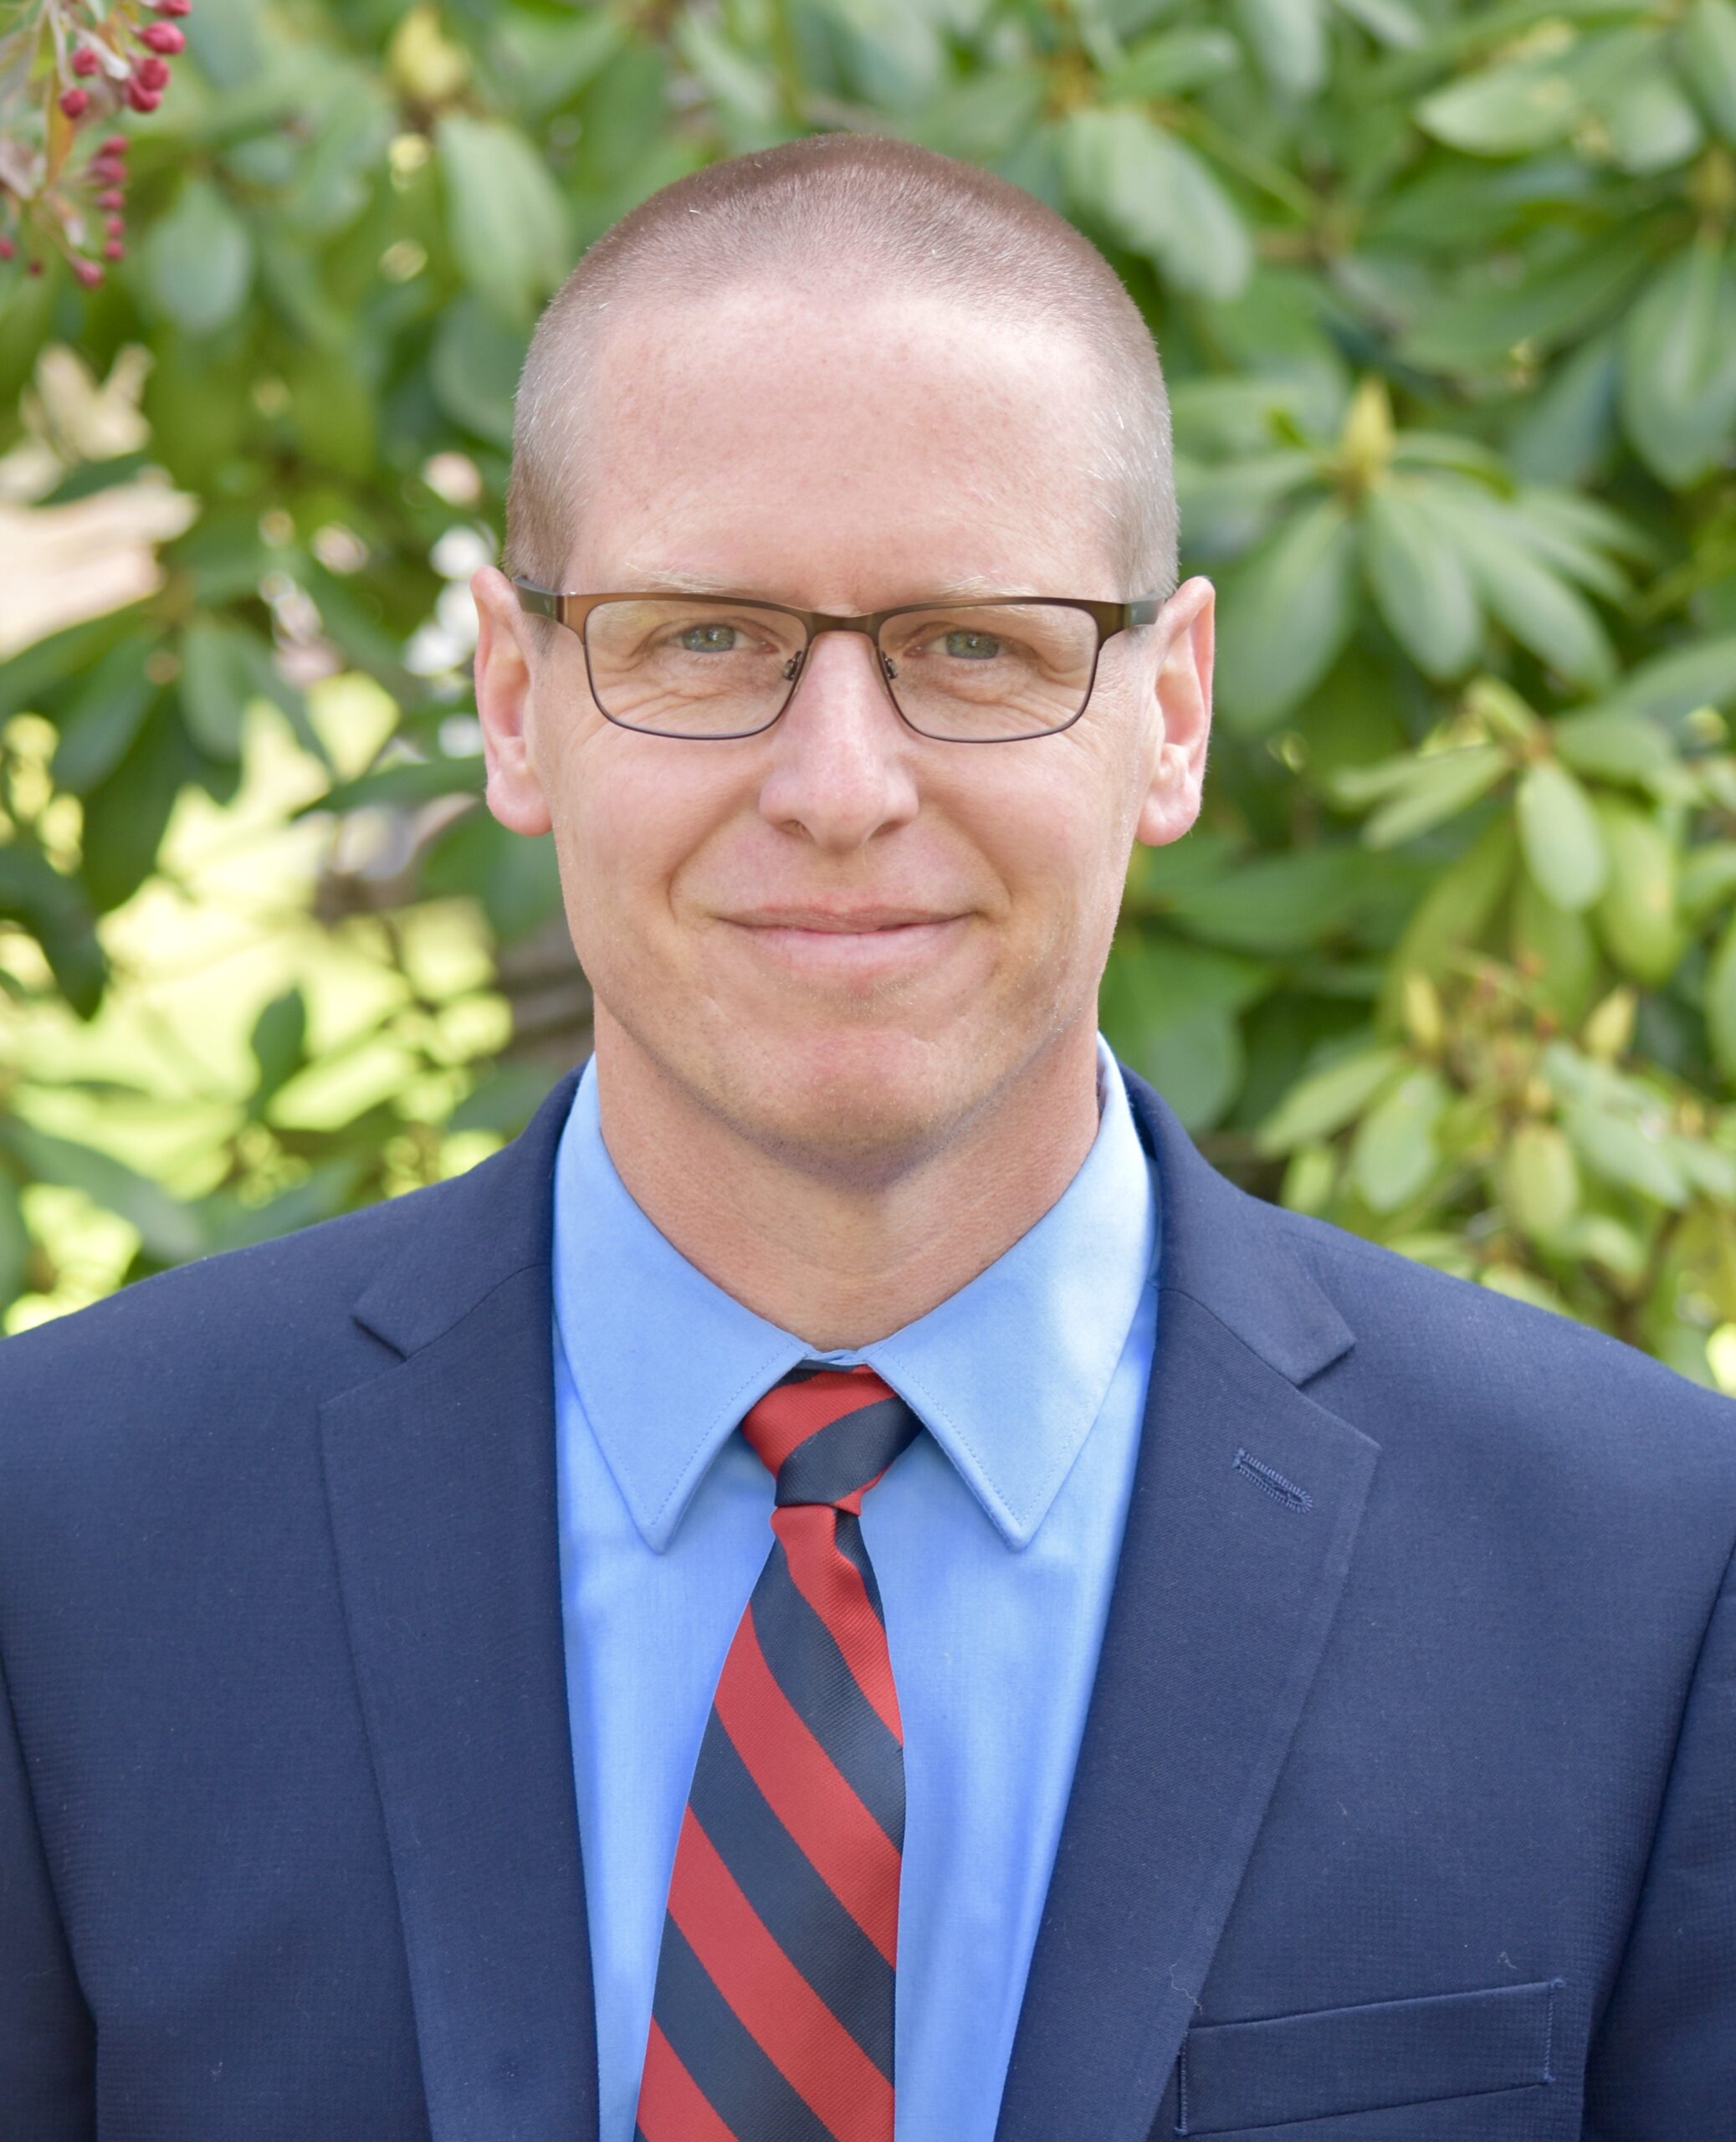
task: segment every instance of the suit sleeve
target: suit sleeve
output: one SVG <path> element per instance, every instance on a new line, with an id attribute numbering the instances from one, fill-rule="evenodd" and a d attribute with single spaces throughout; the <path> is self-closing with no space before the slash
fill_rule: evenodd
<path id="1" fill-rule="evenodd" d="M 1648 1868 L 1624 1957 L 1593 2052 L 1585 2105 L 1585 2142 L 1682 2142 L 1685 2137 L 1736 2138 L 1736 1557 L 1733 1559 L 1707 1629 L 1687 1704 Z"/>
<path id="2" fill-rule="evenodd" d="M 91 2142 L 95 2134 L 93 2080 L 94 2031 L 79 1987 L 54 1902 L 2 1661 L 0 1661 L 0 2142 Z"/>

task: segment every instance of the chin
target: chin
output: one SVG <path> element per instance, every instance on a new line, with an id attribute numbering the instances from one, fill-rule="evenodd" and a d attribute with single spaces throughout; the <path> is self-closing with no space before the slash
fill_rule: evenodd
<path id="1" fill-rule="evenodd" d="M 984 1051 L 973 1038 L 959 1033 L 932 1037 L 888 1027 L 793 1032 L 767 1037 L 747 1051 L 725 1050 L 707 1100 L 749 1142 L 809 1171 L 862 1185 L 894 1179 L 945 1142 L 996 1084 Z"/>

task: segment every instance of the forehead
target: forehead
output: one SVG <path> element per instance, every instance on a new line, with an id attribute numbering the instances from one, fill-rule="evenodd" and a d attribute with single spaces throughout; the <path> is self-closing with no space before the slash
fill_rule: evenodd
<path id="1" fill-rule="evenodd" d="M 817 607 L 868 608 L 947 587 L 976 584 L 991 591 L 1117 596 L 1107 485 L 1100 462 L 1102 387 L 1088 350 L 1070 331 L 1024 324 L 927 294 L 871 297 L 846 290 L 792 291 L 769 284 L 741 286 L 688 305 L 660 300 L 624 305 L 596 346 L 584 403 L 573 585 L 632 587 L 694 575 Z"/>

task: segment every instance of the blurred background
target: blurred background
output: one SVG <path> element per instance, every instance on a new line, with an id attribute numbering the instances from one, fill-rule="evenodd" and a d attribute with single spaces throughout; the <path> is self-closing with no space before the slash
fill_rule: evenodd
<path id="1" fill-rule="evenodd" d="M 886 131 L 992 167 L 1063 209 L 1104 249 L 1152 322 L 1172 385 L 1185 558 L 1221 591 L 1218 726 L 1201 826 L 1176 848 L 1136 858 L 1103 1004 L 1108 1034 L 1238 1181 L 1468 1279 L 1593 1323 L 1733 1392 L 1736 1383 L 1736 7 L 1732 1 L 1213 0 L 7 0 L 0 29 L 0 1304 L 17 1330 L 166 1265 L 272 1234 L 462 1170 L 505 1140 L 588 1043 L 588 994 L 566 938 L 550 846 L 504 835 L 481 809 L 467 575 L 497 551 L 515 374 L 536 310 L 590 239 L 649 191 L 709 160 L 818 129 Z"/>

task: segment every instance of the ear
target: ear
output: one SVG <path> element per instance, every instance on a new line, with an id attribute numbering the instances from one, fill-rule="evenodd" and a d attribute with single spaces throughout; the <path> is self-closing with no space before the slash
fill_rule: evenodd
<path id="1" fill-rule="evenodd" d="M 474 665 L 477 705 L 483 733 L 487 773 L 486 800 L 492 814 L 510 830 L 534 837 L 551 831 L 552 818 L 535 760 L 533 694 L 535 648 L 530 620 L 520 607 L 513 585 L 499 570 L 487 566 L 474 574 L 470 584 L 476 605 L 479 627 Z"/>
<path id="2" fill-rule="evenodd" d="M 1180 587 L 1164 606 L 1155 627 L 1165 647 L 1154 688 L 1158 705 L 1158 746 L 1150 783 L 1138 819 L 1137 838 L 1150 846 L 1174 843 L 1192 827 L 1199 812 L 1211 724 L 1215 622 L 1215 588 L 1208 580 L 1196 575 Z"/>

